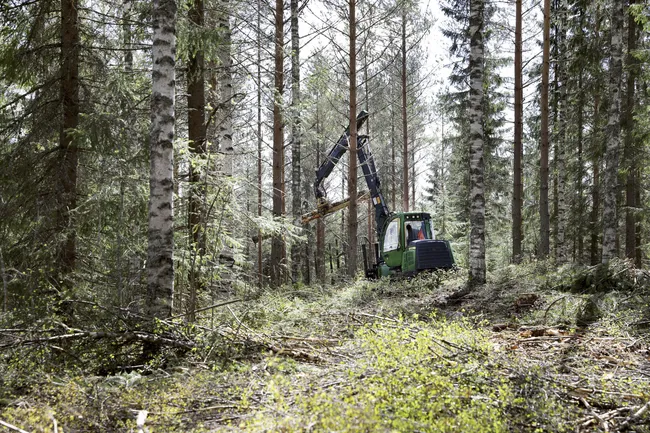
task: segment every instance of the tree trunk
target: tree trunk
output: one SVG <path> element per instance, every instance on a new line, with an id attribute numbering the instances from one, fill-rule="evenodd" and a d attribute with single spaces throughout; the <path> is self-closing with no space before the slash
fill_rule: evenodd
<path id="1" fill-rule="evenodd" d="M 470 224 L 471 228 L 469 254 L 469 282 L 471 286 L 484 284 L 486 280 L 485 241 L 485 207 L 484 184 L 484 162 L 483 153 L 484 149 L 483 110 L 484 53 L 483 38 L 483 21 L 484 5 L 483 0 L 470 0 L 470 16 L 469 20 L 470 48 L 469 70 L 470 74 L 470 204 Z"/>
<path id="2" fill-rule="evenodd" d="M 402 189 L 403 211 L 408 213 L 409 209 L 409 164 L 408 141 L 407 101 L 407 72 L 406 31 L 406 6 L 402 6 L 401 39 L 401 53 L 402 59 L 401 70 L 402 122 L 402 128 L 403 150 L 402 156 L 403 164 L 403 182 Z"/>
<path id="3" fill-rule="evenodd" d="M 132 0 L 124 0 L 123 7 L 122 15 L 123 25 L 123 46 L 126 50 L 124 55 L 125 71 L 129 73 L 133 71 L 133 51 L 129 48 L 131 48 L 132 31 L 131 26 L 131 21 L 132 19 L 131 14 L 132 4 Z"/>
<path id="4" fill-rule="evenodd" d="M 514 101 L 515 114 L 514 137 L 513 191 L 512 218 L 512 242 L 513 254 L 512 259 L 514 263 L 520 263 L 522 256 L 522 218 L 523 196 L 522 168 L 523 148 L 522 142 L 523 132 L 523 93 L 522 70 L 522 0 L 516 0 L 515 52 L 514 67 L 515 86 Z"/>
<path id="5" fill-rule="evenodd" d="M 636 216 L 637 207 L 636 198 L 637 182 L 636 178 L 638 169 L 638 165 L 636 161 L 638 157 L 634 137 L 635 90 L 635 85 L 637 72 L 635 59 L 633 53 L 636 48 L 636 25 L 634 19 L 628 11 L 627 75 L 626 86 L 626 97 L 624 127 L 625 132 L 624 155 L 624 159 L 627 166 L 626 193 L 626 240 L 625 244 L 626 252 L 626 257 L 631 260 L 635 260 L 636 256 L 636 251 L 638 247 L 636 243 L 638 218 Z M 630 0 L 630 5 L 634 4 L 634 0 Z"/>
<path id="6" fill-rule="evenodd" d="M 600 161 L 601 153 L 600 149 L 601 145 L 598 133 L 600 122 L 600 87 L 597 83 L 595 87 L 594 102 L 594 113 L 592 131 L 592 153 L 593 157 L 592 166 L 593 173 L 592 194 L 592 208 L 590 218 L 590 264 L 593 266 L 600 263 L 599 238 L 599 232 L 598 221 L 600 210 L 600 190 L 599 186 L 600 180 Z M 600 10 L 597 6 L 595 21 L 594 39 L 599 43 L 600 16 Z"/>
<path id="7" fill-rule="evenodd" d="M 78 0 L 61 0 L 61 80 L 60 95 L 62 107 L 62 122 L 59 134 L 59 182 L 56 201 L 57 211 L 57 231 L 64 235 L 64 239 L 59 246 L 58 270 L 64 279 L 76 268 L 76 234 L 74 229 L 73 212 L 76 207 L 78 158 L 78 145 L 75 138 L 75 131 L 78 127 L 80 114 L 79 99 L 79 70 L 80 42 L 78 16 Z"/>
<path id="8" fill-rule="evenodd" d="M 2 279 L 3 287 L 3 293 L 2 312 L 4 313 L 8 312 L 8 279 L 6 273 L 3 255 L 2 253 L 2 249 L 0 246 L 0 275 Z"/>
<path id="9" fill-rule="evenodd" d="M 300 49 L 298 13 L 299 6 L 297 0 L 291 0 L 291 44 L 292 48 L 291 67 L 292 95 L 292 113 L 293 120 L 291 133 L 292 141 L 292 215 L 296 226 L 299 231 L 301 230 L 301 153 L 301 136 L 300 93 L 300 60 L 299 55 Z M 300 276 L 302 244 L 294 243 L 291 247 L 291 270 L 293 282 L 298 282 Z"/>
<path id="10" fill-rule="evenodd" d="M 283 52 L 284 40 L 284 23 L 283 0 L 276 0 L 275 15 L 275 71 L 273 119 L 273 216 L 280 219 L 285 213 L 285 192 L 284 169 L 285 160 L 284 153 L 284 130 L 282 110 L 284 85 L 284 56 Z M 280 235 L 275 235 L 272 240 L 271 263 L 271 281 L 274 286 L 280 286 L 284 281 L 284 268 L 286 264 L 286 252 L 284 238 Z"/>
<path id="11" fill-rule="evenodd" d="M 396 165 L 396 152 L 395 145 L 396 147 L 395 130 L 395 118 L 393 104 L 391 104 L 390 113 L 391 111 L 391 140 L 390 144 L 391 160 L 391 204 L 393 212 L 396 208 L 396 184 L 397 180 Z"/>
<path id="12" fill-rule="evenodd" d="M 578 90 L 579 94 L 578 98 L 577 129 L 577 140 L 578 148 L 577 163 L 576 184 L 578 205 L 577 206 L 576 230 L 577 244 L 577 262 L 580 264 L 584 263 L 584 226 L 583 222 L 585 217 L 583 183 L 584 174 L 583 157 L 583 140 L 584 106 L 583 72 L 580 70 L 578 81 Z"/>
<path id="13" fill-rule="evenodd" d="M 442 197 L 441 212 L 441 217 L 442 221 L 440 231 L 440 235 L 441 239 L 447 239 L 446 219 L 447 221 L 446 206 L 446 188 L 447 178 L 445 172 L 445 168 L 447 164 L 446 159 L 446 144 L 444 124 L 445 122 L 444 117 L 441 117 L 441 157 L 440 174 L 441 184 L 440 193 Z"/>
<path id="14" fill-rule="evenodd" d="M 197 307 L 197 295 L 203 286 L 201 267 L 201 260 L 205 253 L 205 223 L 203 219 L 204 212 L 203 205 L 205 197 L 205 188 L 201 178 L 201 168 L 203 164 L 198 161 L 205 157 L 205 141 L 206 137 L 205 118 L 204 58 L 201 50 L 191 53 L 188 63 L 188 128 L 189 148 L 192 158 L 197 162 L 189 164 L 188 228 L 190 232 L 190 250 L 192 257 L 189 277 L 190 281 L 187 320 L 191 323 L 195 321 L 194 312 Z M 201 29 L 204 23 L 203 0 L 193 0 L 188 15 L 191 25 Z"/>
<path id="15" fill-rule="evenodd" d="M 124 240 L 125 195 L 125 191 L 127 180 L 120 171 L 119 189 L 120 187 L 120 198 L 118 222 L 118 230 L 116 243 L 115 264 L 117 301 L 119 305 L 125 305 L 124 277 L 125 269 L 129 273 L 129 267 L 124 265 L 123 261 L 126 248 Z M 132 37 L 131 20 L 131 16 L 132 0 L 124 0 L 122 7 L 122 47 L 126 50 L 124 56 L 124 71 L 127 77 L 133 72 L 133 52 L 130 50 Z M 124 100 L 121 104 L 121 116 L 128 116 L 128 105 Z M 137 230 L 137 223 L 130 226 Z M 127 126 L 127 131 L 131 132 L 131 128 Z M 122 146 L 126 147 L 128 143 L 123 143 Z"/>
<path id="16" fill-rule="evenodd" d="M 261 219 L 263 206 L 262 199 L 263 182 L 262 177 L 262 97 L 261 50 L 262 52 L 261 43 L 262 36 L 261 21 L 261 0 L 257 0 L 257 8 L 258 12 L 257 17 L 257 80 L 258 84 L 257 89 L 257 161 L 258 209 L 257 214 Z M 258 230 L 257 257 L 258 285 L 261 289 L 263 285 L 263 239 L 261 230 Z"/>
<path id="17" fill-rule="evenodd" d="M 323 283 L 325 279 L 325 223 L 323 218 L 318 218 L 316 224 L 316 239 L 315 272 L 317 281 Z M 320 167 L 321 163 L 321 153 L 322 151 L 320 139 L 321 130 L 320 121 L 320 107 L 317 100 L 316 105 L 316 135 L 317 139 L 316 146 L 316 167 Z"/>
<path id="18" fill-rule="evenodd" d="M 177 7 L 174 0 L 155 0 L 153 15 L 153 55 L 151 118 L 152 123 L 150 141 L 150 185 L 147 270 L 148 280 L 148 292 L 147 307 L 149 317 L 158 318 L 170 317 L 172 311 L 174 280 L 173 244 L 173 142 L 175 131 L 175 77 L 176 15 Z"/>
<path id="19" fill-rule="evenodd" d="M 590 263 L 592 266 L 599 263 L 599 239 L 598 220 L 600 208 L 600 192 L 599 188 L 600 178 L 600 156 L 597 150 L 600 146 L 597 133 L 596 132 L 599 121 L 600 98 L 597 92 L 595 99 L 594 106 L 594 128 L 592 132 L 593 135 L 592 139 L 593 141 L 592 146 L 594 149 L 594 158 L 592 162 L 593 177 L 592 192 L 592 210 L 590 218 L 590 229 L 591 233 L 590 252 Z"/>
<path id="20" fill-rule="evenodd" d="M 233 78 L 231 45 L 232 47 L 232 31 L 230 23 L 230 7 L 229 0 L 220 0 L 220 7 L 218 13 L 217 25 L 220 38 L 220 42 L 217 48 L 217 56 L 219 61 L 218 86 L 219 91 L 217 113 L 218 128 L 216 140 L 218 144 L 219 152 L 222 156 L 221 174 L 228 179 L 232 178 L 234 153 L 233 142 Z M 232 243 L 226 243 L 220 253 L 220 257 L 228 263 L 232 263 L 234 255 Z M 232 216 L 226 215 L 221 225 L 222 231 L 228 235 L 234 237 Z M 230 203 L 232 199 L 232 185 L 229 181 L 223 190 L 225 203 Z"/>
<path id="21" fill-rule="evenodd" d="M 412 209 L 416 209 L 416 157 L 415 153 L 416 153 L 415 143 L 410 143 L 412 144 L 410 154 L 410 167 L 411 173 L 410 177 L 411 181 L 411 197 L 410 204 Z"/>
<path id="22" fill-rule="evenodd" d="M 616 205 L 618 185 L 618 176 L 619 162 L 621 106 L 622 60 L 623 32 L 623 2 L 619 0 L 611 0 L 611 36 L 609 74 L 609 103 L 607 133 L 607 141 L 605 159 L 606 165 L 604 175 L 603 233 L 602 246 L 602 263 L 606 264 L 617 255 L 616 243 L 617 233 L 617 212 Z"/>
<path id="23" fill-rule="evenodd" d="M 556 95 L 558 122 L 557 133 L 555 143 L 555 166 L 557 175 L 556 214 L 556 222 L 557 226 L 556 235 L 555 256 L 558 263 L 563 263 L 567 260 L 566 231 L 567 208 L 566 197 L 566 182 L 567 178 L 566 161 L 567 131 L 567 113 L 568 109 L 567 92 L 568 84 L 566 66 L 567 59 L 566 55 L 567 49 L 565 30 L 566 26 L 566 15 L 569 9 L 563 0 L 558 12 L 559 18 L 558 33 L 556 37 L 557 54 L 556 59 L 556 82 L 559 87 L 559 91 Z"/>
<path id="24" fill-rule="evenodd" d="M 358 226 L 357 193 L 357 138 L 358 134 L 356 118 L 357 104 L 356 49 L 356 0 L 349 0 L 349 10 L 350 14 L 349 21 L 349 55 L 350 77 L 349 91 L 350 93 L 349 122 L 350 141 L 349 146 L 349 162 L 348 185 L 349 204 L 348 209 L 348 237 L 347 272 L 348 276 L 353 277 L 356 275 L 357 267 L 357 251 L 358 247 L 357 242 Z"/>
<path id="25" fill-rule="evenodd" d="M 539 256 L 542 258 L 547 258 L 550 251 L 550 226 L 548 194 L 549 166 L 549 79 L 550 57 L 550 0 L 544 0 L 543 60 L 542 76 L 541 105 L 541 135 L 540 158 L 540 198 L 539 202 L 540 224 L 540 245 Z"/>
<path id="26" fill-rule="evenodd" d="M 643 265 L 643 248 L 641 248 L 642 242 L 643 228 L 643 224 L 639 220 L 636 227 L 636 243 L 635 266 L 640 269 Z M 636 198 L 636 202 L 637 206 L 641 207 L 641 197 L 640 174 L 640 169 L 637 169 L 636 179 L 635 186 Z"/>
<path id="27" fill-rule="evenodd" d="M 372 197 L 369 196 L 367 203 L 367 236 L 370 249 L 375 244 L 375 234 L 376 233 L 374 225 L 374 207 Z M 364 83 L 366 111 L 370 112 L 369 86 L 368 69 L 367 48 L 364 52 Z M 366 134 L 371 137 L 370 118 L 365 122 L 366 128 Z M 368 42 L 366 39 L 366 45 Z"/>

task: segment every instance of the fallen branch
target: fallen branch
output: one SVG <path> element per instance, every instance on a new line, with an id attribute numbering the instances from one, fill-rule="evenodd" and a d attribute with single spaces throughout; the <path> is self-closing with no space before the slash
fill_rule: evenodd
<path id="1" fill-rule="evenodd" d="M 231 405 L 217 405 L 206 407 L 191 409 L 174 412 L 173 415 L 176 415 L 192 413 L 196 413 L 215 410 L 232 409 L 236 409 L 239 407 L 236 405 Z M 162 415 L 166 415 L 169 413 L 161 412 L 152 412 L 152 414 Z"/>
<path id="2" fill-rule="evenodd" d="M 361 312 L 356 312 L 353 314 L 358 315 L 383 320 L 392 322 L 397 323 L 400 321 L 392 318 L 391 318 L 380 316 L 372 314 L 365 313 Z"/>
<path id="3" fill-rule="evenodd" d="M 593 416 L 599 423 L 605 432 L 609 432 L 609 426 L 607 422 L 601 415 L 597 413 L 591 405 L 582 397 L 580 397 L 580 400 L 586 408 L 590 411 Z"/>
<path id="4" fill-rule="evenodd" d="M 550 303 L 546 309 L 543 318 L 543 323 L 546 324 L 546 322 L 547 316 L 551 308 L 557 303 L 562 300 L 566 299 L 568 296 L 569 295 L 565 295 L 563 296 L 562 296 Z"/>
<path id="5" fill-rule="evenodd" d="M 20 428 L 8 423 L 1 420 L 0 421 L 0 425 L 5 427 L 11 430 L 21 433 L 30 433 Z"/>
<path id="6" fill-rule="evenodd" d="M 550 336 L 528 337 L 523 337 L 517 341 L 520 342 L 526 342 L 547 341 L 557 341 L 571 339 L 580 339 L 585 337 L 578 335 L 562 335 L 560 336 Z"/>
<path id="7" fill-rule="evenodd" d="M 197 309 L 192 312 L 193 313 L 196 313 L 204 311 L 211 309 L 220 307 L 244 301 L 244 299 L 235 299 L 233 300 L 232 300 L 216 304 L 210 306 Z M 188 313 L 185 313 L 173 316 L 166 319 L 164 320 L 170 320 L 183 317 L 188 315 L 191 314 L 190 312 L 186 312 Z"/>
<path id="8" fill-rule="evenodd" d="M 80 339 L 84 338 L 97 339 L 118 339 L 126 342 L 131 341 L 141 341 L 187 349 L 191 349 L 195 347 L 195 343 L 191 341 L 183 341 L 140 332 L 126 332 L 120 333 L 99 331 L 95 332 L 87 331 L 77 331 L 77 332 L 49 337 L 24 340 L 0 345 L 0 349 L 24 345 L 45 344 L 55 342 Z"/>
<path id="9" fill-rule="evenodd" d="M 631 415 L 618 427 L 617 432 L 625 431 L 631 427 L 632 423 L 639 419 L 649 409 L 650 401 L 644 405 L 637 411 Z"/>
<path id="10" fill-rule="evenodd" d="M 304 338 L 286 335 L 278 335 L 273 337 L 277 339 L 288 340 L 310 343 L 315 343 L 323 345 L 338 345 L 341 341 L 338 339 L 323 338 L 311 337 L 304 337 Z"/>

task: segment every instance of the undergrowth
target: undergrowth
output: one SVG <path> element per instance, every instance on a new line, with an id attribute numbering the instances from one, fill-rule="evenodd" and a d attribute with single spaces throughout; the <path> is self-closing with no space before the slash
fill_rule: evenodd
<path id="1" fill-rule="evenodd" d="M 495 432 L 600 431 L 607 422 L 621 424 L 649 400 L 647 331 L 648 291 L 646 275 L 631 268 L 627 262 L 615 262 L 606 268 L 556 267 L 549 261 L 507 267 L 489 275 L 489 283 L 451 302 L 448 298 L 462 288 L 463 274 L 429 274 L 406 280 L 359 281 L 336 286 L 288 287 L 275 291 L 246 288 L 249 298 L 206 312 L 196 326 L 181 326 L 182 336 L 196 343 L 193 349 L 184 352 L 170 351 L 148 365 L 102 374 L 100 366 L 138 359 L 128 346 L 77 343 L 18 346 L 0 351 L 0 419 L 28 431 L 54 431 L 55 421 L 60 431 L 137 431 L 136 420 L 139 411 L 148 410 L 146 425 L 149 432 L 262 431 L 307 432 Z M 636 431 L 648 431 L 647 412 L 634 419 Z M 113 349 L 118 350 L 119 359 L 111 359 Z M 58 329 L 53 321 L 46 330 Z"/>

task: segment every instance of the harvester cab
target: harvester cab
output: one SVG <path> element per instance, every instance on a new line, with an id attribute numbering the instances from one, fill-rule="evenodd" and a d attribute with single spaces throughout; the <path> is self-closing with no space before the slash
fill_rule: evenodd
<path id="1" fill-rule="evenodd" d="M 366 270 L 366 276 L 370 278 L 400 274 L 406 276 L 414 275 L 425 270 L 449 269 L 454 267 L 454 260 L 451 248 L 448 241 L 435 239 L 435 234 L 430 214 L 421 212 L 398 212 L 391 214 L 384 227 L 378 234 L 379 238 L 379 244 L 372 247 L 370 252 L 375 252 L 374 257 L 369 257 L 366 251 L 367 246 L 363 244 L 364 254 L 364 266 Z"/>

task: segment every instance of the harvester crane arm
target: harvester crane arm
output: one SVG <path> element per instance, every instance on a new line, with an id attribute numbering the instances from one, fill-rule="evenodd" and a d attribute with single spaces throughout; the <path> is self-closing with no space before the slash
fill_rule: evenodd
<path id="1" fill-rule="evenodd" d="M 338 140 L 327 156 L 316 171 L 316 179 L 314 183 L 314 192 L 318 202 L 326 201 L 326 192 L 323 187 L 322 183 L 331 173 L 340 159 L 348 150 L 350 137 L 350 128 L 348 127 Z M 359 113 L 357 117 L 357 131 L 361 128 L 369 116 L 367 112 L 364 110 Z"/>
<path id="2" fill-rule="evenodd" d="M 387 206 L 380 188 L 381 183 L 377 172 L 373 156 L 370 150 L 368 135 L 359 135 L 357 138 L 357 156 L 365 178 L 375 210 L 376 229 L 379 236 L 387 218 L 390 214 L 390 210 Z M 350 134 L 348 127 L 330 151 L 321 165 L 316 171 L 316 180 L 314 184 L 314 191 L 319 207 L 327 206 L 326 192 L 322 184 L 325 178 L 329 176 L 340 159 L 349 148 Z M 357 115 L 357 131 L 362 127 L 369 115 L 367 111 L 363 110 Z M 348 202 L 346 200 L 337 206 L 328 207 L 328 213 L 340 209 L 340 205 L 344 205 Z"/>
<path id="3" fill-rule="evenodd" d="M 376 229 L 379 239 L 384 225 L 390 214 L 390 211 L 385 201 L 380 187 L 381 183 L 376 168 L 373 155 L 370 150 L 369 137 L 365 135 L 359 137 L 357 141 L 357 155 L 365 177 L 375 211 Z"/>

